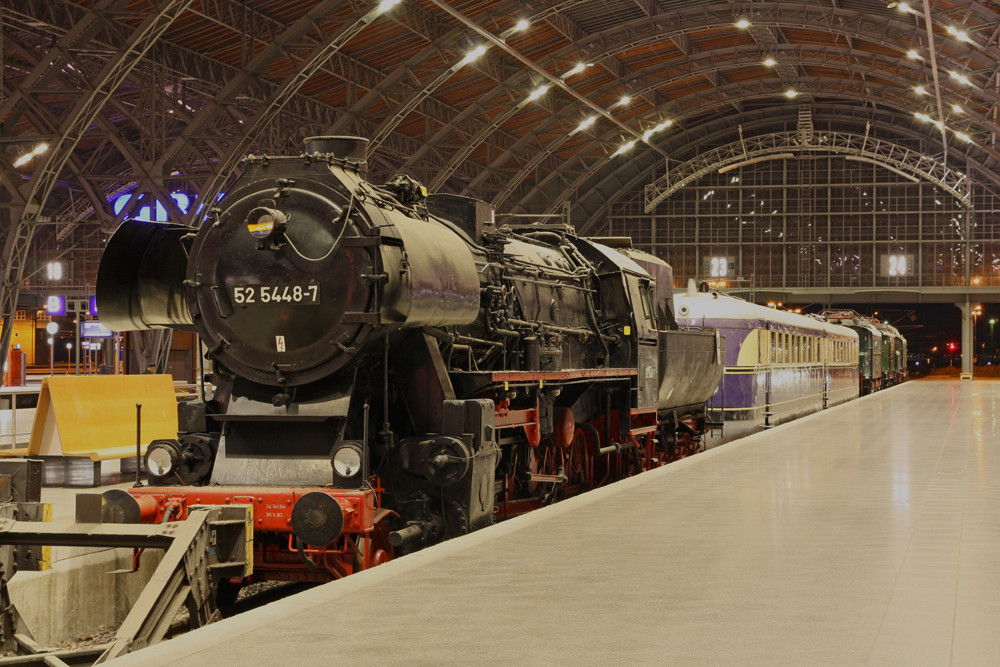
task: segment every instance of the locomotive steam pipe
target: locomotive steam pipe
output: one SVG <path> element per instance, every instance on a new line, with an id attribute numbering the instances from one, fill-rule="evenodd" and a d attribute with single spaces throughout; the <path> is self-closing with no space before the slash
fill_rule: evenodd
<path id="1" fill-rule="evenodd" d="M 592 424 L 585 422 L 576 422 L 574 427 L 589 433 L 594 444 L 593 451 L 595 455 L 606 455 L 615 453 L 619 453 L 627 449 L 634 448 L 635 442 L 619 443 L 614 443 L 601 447 L 600 435 L 597 430 Z"/>
<path id="2" fill-rule="evenodd" d="M 416 539 L 423 535 L 424 531 L 423 527 L 418 524 L 412 524 L 397 531 L 390 532 L 389 537 L 389 543 L 394 547 L 399 547 L 406 542 Z"/>
<path id="3" fill-rule="evenodd" d="M 389 533 L 388 540 L 391 546 L 398 548 L 404 545 L 421 541 L 425 541 L 440 532 L 441 526 L 441 519 L 435 515 L 428 521 L 415 521 L 403 528 Z"/>
<path id="4" fill-rule="evenodd" d="M 586 337 L 588 338 L 598 336 L 602 338 L 607 342 L 615 342 L 617 338 L 594 332 L 587 329 L 566 327 L 550 324 L 541 324 L 518 319 L 511 318 L 506 321 L 515 326 L 521 326 L 527 328 L 538 329 L 568 335 Z"/>

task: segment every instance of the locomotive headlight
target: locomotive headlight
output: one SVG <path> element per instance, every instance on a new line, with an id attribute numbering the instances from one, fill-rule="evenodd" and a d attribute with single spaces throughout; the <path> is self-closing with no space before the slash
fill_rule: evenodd
<path id="1" fill-rule="evenodd" d="M 286 227 L 287 217 L 282 211 L 262 206 L 251 210 L 246 219 L 246 229 L 256 240 L 265 241 L 271 239 L 281 234 Z"/>
<path id="2" fill-rule="evenodd" d="M 359 488 L 363 481 L 363 461 L 364 453 L 360 443 L 347 441 L 340 444 L 335 448 L 331 456 L 335 484 L 347 488 Z"/>
<path id="3" fill-rule="evenodd" d="M 165 440 L 160 440 L 150 443 L 145 456 L 146 471 L 153 477 L 167 477 L 175 472 L 181 459 L 179 447 L 173 441 Z"/>

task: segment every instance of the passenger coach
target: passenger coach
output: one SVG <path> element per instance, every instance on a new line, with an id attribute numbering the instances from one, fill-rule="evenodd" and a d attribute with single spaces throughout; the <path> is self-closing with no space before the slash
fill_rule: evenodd
<path id="1" fill-rule="evenodd" d="M 760 429 L 776 425 L 858 397 L 859 393 L 859 336 L 847 327 L 831 324 L 815 316 L 800 315 L 776 310 L 717 293 L 698 293 L 690 286 L 687 293 L 674 295 L 678 325 L 683 327 L 718 330 L 727 337 L 725 372 L 719 388 L 709 405 L 710 416 L 724 423 L 723 440 L 730 440 Z"/>

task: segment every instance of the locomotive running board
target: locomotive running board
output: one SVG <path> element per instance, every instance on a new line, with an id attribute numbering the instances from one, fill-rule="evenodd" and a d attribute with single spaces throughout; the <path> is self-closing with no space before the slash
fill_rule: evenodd
<path id="1" fill-rule="evenodd" d="M 41 646 L 32 639 L 11 606 L 4 610 L 11 614 L 11 623 L 3 623 L 3 646 L 9 650 L 16 650 L 19 655 L 0 659 L 0 664 L 67 664 L 101 663 L 161 641 L 169 630 L 175 615 L 182 605 L 188 607 L 191 629 L 217 621 L 221 617 L 215 606 L 214 593 L 219 579 L 249 576 L 252 572 L 252 510 L 245 506 L 192 506 L 186 520 L 162 524 L 130 524 L 100 523 L 99 504 L 94 504 L 94 494 L 79 494 L 77 504 L 77 522 L 56 524 L 0 518 L 0 545 L 69 546 L 89 546 L 142 549 L 166 549 L 163 557 L 135 604 L 119 628 L 111 644 L 104 647 L 100 656 L 92 648 L 79 652 Z M 0 568 L 0 592 L 6 592 L 7 576 Z M 96 660 L 90 663 L 91 652 Z"/>

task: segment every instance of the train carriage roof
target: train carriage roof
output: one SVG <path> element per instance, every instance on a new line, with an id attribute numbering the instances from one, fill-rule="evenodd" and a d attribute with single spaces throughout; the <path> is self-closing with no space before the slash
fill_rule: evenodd
<path id="1" fill-rule="evenodd" d="M 767 323 L 783 325 L 800 330 L 819 332 L 857 340 L 858 334 L 850 328 L 830 323 L 811 316 L 797 314 L 762 306 L 716 292 L 692 294 L 685 292 L 677 292 L 674 297 L 675 301 L 676 319 L 681 326 L 709 326 L 718 321 L 741 321 L 750 322 L 757 326 Z"/>

